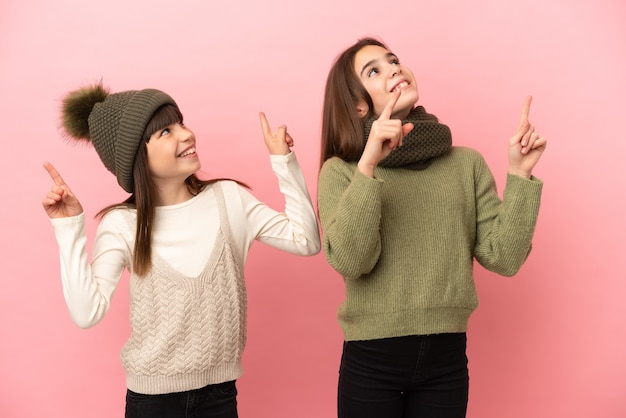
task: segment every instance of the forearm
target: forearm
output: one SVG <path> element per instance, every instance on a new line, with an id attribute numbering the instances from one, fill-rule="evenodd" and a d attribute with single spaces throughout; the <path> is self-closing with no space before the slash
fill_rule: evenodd
<path id="1" fill-rule="evenodd" d="M 505 276 L 512 276 L 519 270 L 527 258 L 532 246 L 532 241 L 539 211 L 542 182 L 535 178 L 525 179 L 515 175 L 509 174 L 507 178 L 507 185 L 505 189 L 502 202 L 498 202 L 497 207 L 488 221 L 482 221 L 478 231 L 477 245 L 475 251 L 477 260 L 486 268 Z"/>
<path id="2" fill-rule="evenodd" d="M 283 156 L 279 155 L 271 156 L 272 168 L 278 179 L 279 189 L 285 199 L 285 205 L 284 212 L 275 211 L 255 199 L 249 203 L 249 218 L 252 223 L 252 228 L 259 231 L 256 237 L 259 241 L 281 250 L 294 254 L 307 256 L 317 254 L 320 250 L 320 238 L 317 220 L 303 174 L 294 153 Z"/>
<path id="3" fill-rule="evenodd" d="M 74 217 L 53 220 L 54 229 L 59 247 L 61 275 L 64 297 L 72 319 L 80 328 L 87 328 L 95 325 L 102 319 L 108 310 L 111 296 L 119 280 L 120 273 L 111 280 L 98 279 L 88 260 L 86 241 L 84 214 Z M 117 274 L 110 272 L 110 267 L 105 265 L 101 272 L 109 270 L 108 274 Z"/>
<path id="4" fill-rule="evenodd" d="M 356 278 L 371 271 L 376 264 L 381 250 L 380 225 L 382 201 L 382 182 L 368 177 L 356 170 L 349 179 L 327 169 L 321 172 L 318 194 L 318 201 L 323 232 L 323 251 L 330 265 L 341 274 L 346 277 Z"/>

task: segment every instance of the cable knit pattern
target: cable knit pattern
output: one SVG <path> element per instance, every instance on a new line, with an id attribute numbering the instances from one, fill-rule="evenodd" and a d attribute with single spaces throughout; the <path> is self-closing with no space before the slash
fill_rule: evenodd
<path id="1" fill-rule="evenodd" d="M 493 177 L 480 153 L 467 148 L 453 147 L 450 152 L 434 159 L 426 170 L 377 167 L 374 179 L 365 176 L 356 169 L 356 162 L 348 163 L 333 157 L 324 163 L 319 177 L 318 204 L 323 233 L 323 250 L 328 261 L 345 279 L 346 297 L 337 314 L 347 340 L 366 340 L 393 337 L 467 331 L 468 318 L 478 304 L 473 275 L 474 259 L 489 270 L 508 276 L 515 274 L 529 255 L 540 202 L 542 181 L 509 175 L 502 201 L 498 196 Z"/>
<path id="2" fill-rule="evenodd" d="M 244 280 L 237 254 L 230 242 L 230 231 L 220 184 L 216 183 L 215 187 L 220 216 L 220 230 L 212 253 L 205 268 L 198 277 L 192 278 L 180 274 L 158 255 L 154 256 L 154 266 L 145 277 L 131 275 L 130 290 L 131 299 L 130 304 L 132 333 L 121 354 L 122 362 L 126 370 L 128 388 L 138 393 L 153 394 L 185 391 L 238 378 L 241 374 L 241 358 L 246 340 L 246 316 L 247 300 Z"/>

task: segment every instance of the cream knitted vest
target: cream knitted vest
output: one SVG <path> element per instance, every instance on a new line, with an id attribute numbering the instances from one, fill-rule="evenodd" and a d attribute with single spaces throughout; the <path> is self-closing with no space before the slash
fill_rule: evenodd
<path id="1" fill-rule="evenodd" d="M 157 254 L 153 254 L 153 267 L 146 276 L 140 277 L 131 274 L 130 285 L 130 310 L 131 336 L 121 351 L 121 359 L 126 372 L 127 387 L 132 391 L 145 394 L 157 394 L 187 391 L 208 385 L 236 379 L 242 374 L 241 359 L 246 340 L 246 317 L 247 299 L 241 259 L 233 245 L 221 185 L 215 182 L 214 188 L 219 210 L 220 226 L 214 247 L 205 267 L 198 277 L 187 277 L 175 270 Z"/>

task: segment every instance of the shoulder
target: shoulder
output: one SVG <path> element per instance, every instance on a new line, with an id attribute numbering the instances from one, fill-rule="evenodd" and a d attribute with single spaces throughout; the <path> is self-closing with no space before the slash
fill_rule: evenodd
<path id="1" fill-rule="evenodd" d="M 353 181 L 357 167 L 357 162 L 347 162 L 337 157 L 331 157 L 324 162 L 320 170 L 318 177 L 318 194 L 327 189 L 331 189 L 342 188 Z"/>
<path id="2" fill-rule="evenodd" d="M 330 174 L 334 172 L 337 173 L 353 173 L 356 168 L 357 162 L 347 162 L 338 157 L 331 157 L 324 162 L 320 170 L 320 175 Z"/>
<path id="3" fill-rule="evenodd" d="M 461 146 L 453 146 L 450 153 L 453 157 L 457 158 L 461 158 L 473 160 L 482 160 L 484 159 L 481 153 L 473 148 Z"/>
<path id="4" fill-rule="evenodd" d="M 338 157 L 334 156 L 329 158 L 323 163 L 322 167 L 331 166 L 346 166 L 352 164 L 356 164 L 356 162 L 348 162 Z"/>
<path id="5" fill-rule="evenodd" d="M 102 218 L 98 226 L 99 233 L 107 232 L 116 234 L 117 235 L 122 235 L 128 238 L 134 236 L 134 232 L 136 228 L 137 217 L 135 209 L 127 208 L 115 208 L 105 214 Z"/>
<path id="6" fill-rule="evenodd" d="M 469 168 L 472 167 L 481 167 L 486 165 L 485 159 L 481 153 L 473 148 L 460 146 L 453 146 L 448 154 L 439 158 L 442 163 L 454 164 L 456 166 L 460 166 Z"/>
<path id="7" fill-rule="evenodd" d="M 216 189 L 216 188 L 220 188 L 225 195 L 239 194 L 243 191 L 248 190 L 244 186 L 231 179 L 222 179 L 214 182 L 209 185 L 204 189 L 202 193 L 209 194 L 214 194 Z"/>
<path id="8" fill-rule="evenodd" d="M 136 220 L 137 215 L 136 213 L 136 209 L 131 208 L 119 207 L 111 210 L 102 216 L 101 223 L 111 224 L 115 224 L 124 223 L 130 221 L 134 223 Z"/>
<path id="9" fill-rule="evenodd" d="M 248 188 L 233 180 L 227 179 L 219 180 L 207 186 L 203 192 L 209 194 L 210 198 L 217 199 L 216 188 L 220 187 L 222 194 L 226 206 L 230 209 L 236 207 L 240 208 L 246 206 L 251 202 L 255 202 L 257 199 Z"/>

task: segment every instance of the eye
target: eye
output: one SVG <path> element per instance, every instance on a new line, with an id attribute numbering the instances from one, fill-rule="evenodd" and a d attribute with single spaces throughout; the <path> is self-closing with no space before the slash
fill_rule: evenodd
<path id="1" fill-rule="evenodd" d="M 168 128 L 163 129 L 160 133 L 159 136 L 164 136 L 170 133 L 170 129 Z"/>
<path id="2" fill-rule="evenodd" d="M 179 122 L 179 126 L 184 127 L 186 126 L 182 120 Z"/>
<path id="3" fill-rule="evenodd" d="M 367 77 L 372 77 L 377 74 L 379 73 L 379 71 L 376 67 L 372 67 L 367 73 Z"/>
<path id="4" fill-rule="evenodd" d="M 391 57 L 389 61 L 391 63 L 389 64 L 396 65 L 400 65 L 400 62 L 398 58 L 394 56 L 395 57 Z"/>

